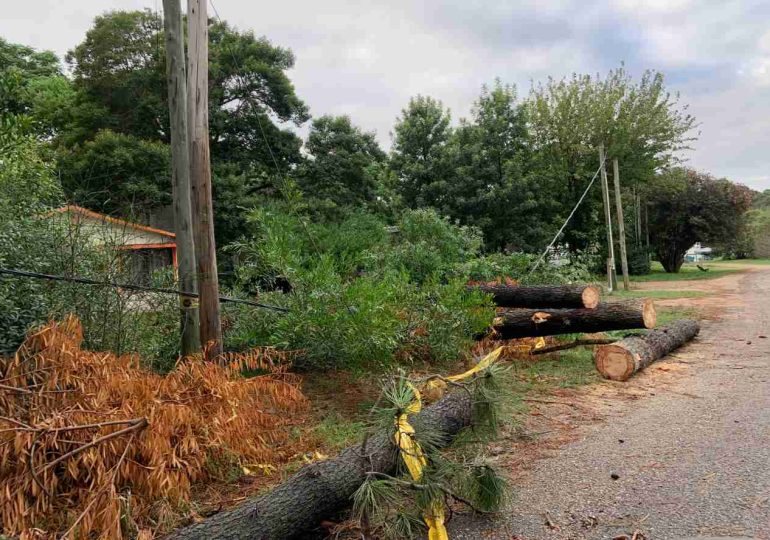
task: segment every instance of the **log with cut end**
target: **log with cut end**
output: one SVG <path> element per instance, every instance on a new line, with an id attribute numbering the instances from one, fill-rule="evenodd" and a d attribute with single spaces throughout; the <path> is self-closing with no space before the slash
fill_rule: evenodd
<path id="1" fill-rule="evenodd" d="M 205 520 L 174 532 L 165 540 L 272 540 L 315 537 L 310 531 L 318 529 L 320 522 L 331 517 L 352 504 L 352 496 L 366 478 L 368 472 L 395 474 L 399 456 L 393 441 L 392 431 L 382 430 L 361 444 L 350 447 L 332 459 L 321 461 L 305 466 L 293 476 L 266 494 L 246 502 L 231 510 L 224 511 Z M 472 417 L 472 400 L 468 392 L 454 392 L 409 419 L 416 430 L 425 430 L 444 435 L 437 440 L 439 447 L 450 443 L 460 430 L 470 425 Z"/>
<path id="2" fill-rule="evenodd" d="M 587 333 L 640 328 L 653 328 L 657 320 L 653 302 L 649 299 L 618 302 L 602 303 L 593 309 L 512 309 L 495 318 L 492 326 L 498 339 L 507 339 L 577 333 Z"/>
<path id="3" fill-rule="evenodd" d="M 600 298 L 599 288 L 593 285 L 532 286 L 500 285 L 479 285 L 475 286 L 468 286 L 469 290 L 479 290 L 485 293 L 492 294 L 494 303 L 500 307 L 527 308 L 594 308 L 599 304 Z"/>
<path id="4" fill-rule="evenodd" d="M 631 336 L 615 343 L 598 347 L 594 354 L 595 364 L 599 372 L 606 378 L 619 381 L 625 381 L 635 373 L 643 369 L 693 339 L 699 332 L 699 324 L 696 320 L 682 319 L 638 336 Z"/>

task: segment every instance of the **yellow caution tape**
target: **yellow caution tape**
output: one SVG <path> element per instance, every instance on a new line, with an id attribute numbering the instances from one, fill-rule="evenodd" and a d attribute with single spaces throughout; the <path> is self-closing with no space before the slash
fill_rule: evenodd
<path id="1" fill-rule="evenodd" d="M 422 481 L 423 471 L 427 464 L 427 460 L 419 444 L 415 438 L 415 431 L 408 421 L 408 415 L 419 413 L 422 408 L 421 394 L 411 383 L 407 383 L 412 391 L 414 396 L 412 401 L 402 413 L 398 415 L 395 422 L 396 426 L 395 441 L 400 450 L 401 457 L 413 481 L 418 482 Z M 443 503 L 435 500 L 431 505 L 430 510 L 424 513 L 423 518 L 429 529 L 428 534 L 428 540 L 449 540 L 445 525 L 445 517 Z M 461 374 L 445 378 L 452 382 L 462 381 L 487 368 L 499 358 L 505 347 L 498 347 L 472 368 Z M 439 379 L 433 379 L 426 384 L 426 389 L 443 391 L 446 386 L 446 381 Z"/>

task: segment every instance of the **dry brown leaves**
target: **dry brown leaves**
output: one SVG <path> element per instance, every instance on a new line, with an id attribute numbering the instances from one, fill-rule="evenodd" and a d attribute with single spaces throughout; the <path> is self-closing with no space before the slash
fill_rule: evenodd
<path id="1" fill-rule="evenodd" d="M 62 323 L 53 323 L 30 335 L 13 358 L 0 361 L 0 522 L 5 534 L 20 534 L 24 539 L 53 537 L 119 539 L 138 534 L 147 535 L 163 521 L 157 514 L 157 500 L 177 508 L 189 499 L 192 484 L 205 481 L 225 463 L 236 467 L 245 463 L 280 464 L 292 455 L 290 428 L 303 422 L 309 404 L 299 389 L 299 378 L 287 372 L 284 356 L 271 349 L 257 350 L 244 354 L 228 354 L 211 363 L 198 358 L 182 359 L 171 373 L 163 376 L 142 368 L 135 356 L 81 350 L 82 328 L 78 320 L 72 316 Z M 246 379 L 240 376 L 242 369 L 263 370 L 266 374 Z"/>

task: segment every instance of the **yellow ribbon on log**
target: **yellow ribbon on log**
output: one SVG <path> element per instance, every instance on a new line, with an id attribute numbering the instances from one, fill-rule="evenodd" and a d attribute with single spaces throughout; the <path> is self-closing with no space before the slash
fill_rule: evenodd
<path id="1" fill-rule="evenodd" d="M 407 383 L 413 394 L 413 399 L 407 408 L 398 415 L 395 422 L 396 428 L 395 441 L 400 450 L 401 457 L 413 481 L 418 482 L 422 481 L 423 471 L 427 464 L 427 459 L 415 437 L 415 431 L 408 420 L 408 415 L 420 413 L 422 406 L 421 394 L 418 389 L 410 383 Z M 449 540 L 448 534 L 445 527 L 445 515 L 442 501 L 434 501 L 431 505 L 430 511 L 424 513 L 423 518 L 428 528 L 428 540 Z M 506 347 L 499 347 L 482 359 L 473 367 L 462 374 L 446 377 L 446 380 L 453 382 L 460 382 L 486 369 L 496 362 Z M 442 391 L 446 388 L 446 382 L 442 379 L 431 379 L 426 385 L 426 389 Z"/>

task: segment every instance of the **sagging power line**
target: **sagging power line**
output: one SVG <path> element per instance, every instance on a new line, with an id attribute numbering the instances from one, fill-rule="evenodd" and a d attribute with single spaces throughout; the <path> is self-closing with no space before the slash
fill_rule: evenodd
<path id="1" fill-rule="evenodd" d="M 143 292 L 147 292 L 163 294 L 171 294 L 189 298 L 200 298 L 198 293 L 166 288 L 157 288 L 134 284 L 95 280 L 77 276 L 67 276 L 34 272 L 15 269 L 0 268 L 0 275 L 29 278 L 34 279 L 75 283 L 96 286 L 101 286 Z M 219 296 L 219 300 L 223 302 L 246 305 L 281 312 L 290 312 L 288 308 L 266 304 L 245 299 L 223 296 Z"/>

